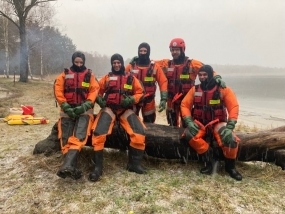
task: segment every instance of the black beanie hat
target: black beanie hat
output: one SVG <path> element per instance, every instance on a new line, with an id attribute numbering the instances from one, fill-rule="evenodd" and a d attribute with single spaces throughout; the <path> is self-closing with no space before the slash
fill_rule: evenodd
<path id="1" fill-rule="evenodd" d="M 124 62 L 123 57 L 119 54 L 115 53 L 117 54 L 112 55 L 111 58 L 111 66 L 114 60 L 119 60 L 122 65 L 123 66 L 124 66 Z"/>
<path id="2" fill-rule="evenodd" d="M 140 49 L 142 48 L 146 48 L 147 50 L 146 57 L 149 58 L 150 54 L 150 45 L 148 43 L 145 42 L 141 43 L 138 47 L 138 57 L 140 55 L 139 52 Z"/>
<path id="3" fill-rule="evenodd" d="M 125 71 L 124 62 L 123 58 L 120 54 L 116 53 L 117 54 L 113 54 L 111 57 L 112 72 L 117 72 L 113 69 L 113 65 L 112 64 L 114 60 L 119 60 L 121 64 L 121 68 L 119 72 L 118 70 L 118 72 L 123 74 Z"/>
<path id="4" fill-rule="evenodd" d="M 208 81 L 210 81 L 213 77 L 214 72 L 212 67 L 209 65 L 203 65 L 199 70 L 199 72 L 202 71 L 206 72 L 208 75 Z"/>
<path id="5" fill-rule="evenodd" d="M 75 58 L 79 57 L 80 58 L 83 60 L 83 66 L 85 63 L 85 56 L 82 52 L 78 51 L 77 50 L 74 54 L 73 52 L 72 59 L 72 64 L 74 62 Z"/>

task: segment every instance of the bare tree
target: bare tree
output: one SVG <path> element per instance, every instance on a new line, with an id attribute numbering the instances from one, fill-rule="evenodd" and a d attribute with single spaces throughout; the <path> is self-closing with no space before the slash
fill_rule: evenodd
<path id="1" fill-rule="evenodd" d="M 13 8 L 13 12 L 15 12 L 11 14 L 7 14 L 3 9 L 0 9 L 0 15 L 1 15 L 6 18 L 10 21 L 15 25 L 16 25 L 19 30 L 20 40 L 20 82 L 27 82 L 28 80 L 28 50 L 26 36 L 27 36 L 26 31 L 26 22 L 29 12 L 35 7 L 43 3 L 54 1 L 57 1 L 55 0 L 1 0 L 7 2 Z"/>
<path id="2" fill-rule="evenodd" d="M 31 60 L 31 51 L 38 46 L 40 46 L 40 76 L 42 80 L 43 78 L 43 46 L 44 40 L 43 42 L 44 32 L 44 27 L 50 25 L 52 21 L 51 22 L 51 17 L 55 16 L 54 15 L 54 11 L 53 9 L 50 5 L 46 4 L 44 6 L 40 6 L 36 8 L 32 11 L 31 12 L 27 21 L 27 36 L 28 56 L 28 68 L 31 79 L 33 79 L 33 76 L 34 72 L 32 71 Z M 35 37 L 35 30 L 39 30 L 40 34 Z M 31 25 L 34 26 L 38 26 L 38 29 L 31 29 Z"/>
<path id="3" fill-rule="evenodd" d="M 3 27 L 3 38 L 4 42 L 5 56 L 5 69 L 6 67 L 4 74 L 8 78 L 9 78 L 10 68 L 9 61 L 10 63 L 9 52 L 9 34 L 8 23 L 8 19 L 2 19 Z M 5 2 L 1 2 L 1 6 L 7 15 L 11 13 L 11 8 L 9 8 L 9 5 Z"/>
<path id="4" fill-rule="evenodd" d="M 44 28 L 46 25 L 50 25 L 51 19 L 52 16 L 54 15 L 53 12 L 52 8 L 45 8 L 41 7 L 36 11 L 35 16 L 37 16 L 37 18 L 39 25 L 41 28 L 41 33 L 40 56 L 40 74 L 42 80 L 43 78 L 43 48 Z"/>

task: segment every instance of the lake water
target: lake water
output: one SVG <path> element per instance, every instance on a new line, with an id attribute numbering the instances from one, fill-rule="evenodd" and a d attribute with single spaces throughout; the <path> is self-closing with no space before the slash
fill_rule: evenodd
<path id="1" fill-rule="evenodd" d="M 241 75 L 225 74 L 221 74 L 223 79 L 226 83 L 226 85 L 232 88 L 236 95 L 240 106 L 239 118 L 238 123 L 242 123 L 245 125 L 262 129 L 267 129 L 285 125 L 285 74 L 263 75 L 253 75 L 249 73 L 246 73 Z M 159 88 L 156 92 L 156 103 L 158 106 L 160 99 L 160 93 Z M 200 80 L 196 79 L 196 84 L 198 84 Z"/>
<path id="2" fill-rule="evenodd" d="M 240 114 L 239 118 L 244 124 L 252 126 L 256 126 L 258 128 L 264 128 L 277 127 L 285 124 L 285 75 L 280 75 L 266 76 L 262 75 L 258 76 L 254 75 L 249 75 L 239 76 L 227 75 L 223 74 L 222 77 L 226 84 L 233 89 L 237 97 L 238 101 L 240 105 Z M 157 89 L 156 98 L 158 104 L 160 99 L 159 91 Z M 196 83 L 200 82 L 196 79 Z"/>

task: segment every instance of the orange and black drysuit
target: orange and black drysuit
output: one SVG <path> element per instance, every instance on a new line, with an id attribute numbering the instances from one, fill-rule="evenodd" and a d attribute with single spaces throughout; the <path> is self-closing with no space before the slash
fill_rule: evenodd
<path id="1" fill-rule="evenodd" d="M 141 102 L 134 106 L 136 114 L 139 115 L 139 111 L 142 110 L 143 121 L 146 122 L 150 122 L 154 123 L 156 118 L 155 96 L 156 90 L 156 84 L 157 82 L 161 93 L 162 92 L 167 93 L 167 79 L 164 73 L 160 67 L 153 61 L 151 61 L 146 65 L 139 65 L 138 63 L 138 59 L 131 64 L 126 65 L 126 71 L 131 73 L 142 82 L 143 85 L 145 90 L 145 95 Z"/>
<path id="2" fill-rule="evenodd" d="M 224 88 L 224 89 L 216 85 L 216 86 L 209 90 L 201 90 L 201 84 L 195 86 L 190 89 L 184 98 L 181 103 L 181 113 L 182 117 L 192 117 L 199 126 L 200 128 L 199 132 L 194 136 L 188 133 L 188 129 L 187 128 L 184 133 L 184 137 L 189 141 L 189 145 L 199 154 L 203 154 L 207 152 L 209 148 L 209 143 L 207 143 L 205 139 L 207 131 L 210 130 L 213 134 L 214 138 L 218 145 L 222 149 L 224 157 L 231 159 L 235 159 L 237 155 L 239 139 L 233 134 L 234 138 L 229 145 L 222 142 L 220 133 L 222 132 L 225 127 L 228 120 L 237 120 L 239 111 L 239 105 L 236 97 L 233 91 L 228 87 Z"/>
<path id="3" fill-rule="evenodd" d="M 129 73 L 120 74 L 118 75 L 114 72 L 110 72 L 109 74 L 100 79 L 99 84 L 100 87 L 99 96 L 103 96 L 106 102 L 106 107 L 102 109 L 97 116 L 93 125 L 93 130 L 92 142 L 95 151 L 102 150 L 104 146 L 106 140 L 106 136 L 111 134 L 114 125 L 117 120 L 130 137 L 130 146 L 137 149 L 141 150 L 145 150 L 145 127 L 138 116 L 134 112 L 132 109 L 132 106 L 126 107 L 121 106 L 121 102 L 125 96 L 132 96 L 134 99 L 134 105 L 140 102 L 144 95 L 144 90 L 141 84 L 138 79 L 133 76 Z"/>
<path id="4" fill-rule="evenodd" d="M 140 102 L 144 95 L 144 90 L 140 81 L 130 73 L 125 71 L 123 57 L 119 54 L 114 54 L 111 58 L 112 72 L 102 78 L 99 82 L 100 88 L 99 95 L 96 101 L 100 106 L 102 108 L 96 118 L 93 127 L 92 143 L 94 147 L 94 155 L 95 167 L 89 176 L 89 180 L 95 182 L 99 180 L 103 171 L 103 150 L 107 135 L 111 134 L 116 121 L 127 133 L 130 139 L 130 143 L 128 150 L 129 162 L 128 160 L 127 171 L 134 172 L 141 174 L 145 173 L 145 169 L 140 165 L 144 154 L 145 146 L 145 126 L 133 110 L 133 105 Z"/>
<path id="5" fill-rule="evenodd" d="M 99 85 L 94 75 L 91 70 L 86 68 L 79 71 L 75 71 L 72 66 L 70 69 L 65 69 L 56 79 L 54 85 L 54 90 L 55 96 L 57 101 L 60 106 L 66 102 L 73 108 L 79 106 L 87 100 L 91 101 L 94 105 L 99 89 Z M 78 150 L 80 151 L 82 147 L 86 144 L 88 136 L 91 134 L 91 127 L 93 123 L 94 119 L 93 112 L 93 107 L 84 113 L 80 115 L 74 119 L 71 118 L 61 110 L 60 114 L 60 118 L 58 122 L 58 136 L 60 140 L 62 153 L 65 154 L 67 153 L 69 149 Z"/>
<path id="6" fill-rule="evenodd" d="M 180 110 L 180 105 L 182 100 L 186 94 L 195 84 L 195 80 L 197 76 L 199 70 L 203 63 L 197 60 L 193 59 L 189 59 L 188 57 L 184 57 L 183 62 L 178 64 L 174 63 L 174 60 L 165 59 L 156 61 L 157 64 L 161 67 L 165 74 L 167 78 L 168 82 L 168 87 L 167 89 L 168 93 L 167 108 L 166 112 L 168 124 L 172 126 L 176 126 L 181 127 L 180 115 L 181 117 Z"/>

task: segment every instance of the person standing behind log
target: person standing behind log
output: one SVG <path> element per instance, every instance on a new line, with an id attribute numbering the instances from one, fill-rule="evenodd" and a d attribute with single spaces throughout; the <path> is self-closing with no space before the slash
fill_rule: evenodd
<path id="1" fill-rule="evenodd" d="M 69 69 L 65 69 L 56 79 L 54 85 L 54 93 L 57 101 L 61 108 L 60 117 L 58 124 L 58 135 L 61 145 L 61 150 L 64 155 L 64 162 L 56 174 L 62 178 L 70 177 L 74 179 L 79 179 L 81 176 L 81 171 L 77 169 L 77 157 L 81 149 L 86 143 L 91 131 L 91 127 L 94 119 L 93 110 L 94 105 L 99 89 L 99 85 L 94 75 L 91 70 L 85 67 L 85 55 L 81 52 L 77 51 L 72 56 L 72 62 L 73 64 Z"/>
<path id="2" fill-rule="evenodd" d="M 89 178 L 90 181 L 95 182 L 99 180 L 102 174 L 103 168 L 103 152 L 106 136 L 111 134 L 114 125 L 116 121 L 122 126 L 129 136 L 130 142 L 128 156 L 129 154 L 129 161 L 127 165 L 127 171 L 134 172 L 140 174 L 145 174 L 145 169 L 140 165 L 144 154 L 145 146 L 145 127 L 139 118 L 132 109 L 134 105 L 140 102 L 144 95 L 144 90 L 140 81 L 129 72 L 125 72 L 123 57 L 119 54 L 114 54 L 111 58 L 112 71 L 106 75 L 99 81 L 100 89 L 98 97 L 96 98 L 96 102 L 102 108 L 97 116 L 93 125 L 92 145 L 94 146 L 94 154 L 95 166 L 94 171 L 90 173 Z"/>
<path id="3" fill-rule="evenodd" d="M 144 87 L 146 93 L 143 99 L 139 104 L 135 105 L 135 111 L 138 116 L 141 109 L 144 122 L 154 123 L 156 118 L 155 96 L 156 90 L 156 84 L 157 82 L 159 87 L 161 96 L 160 101 L 159 108 L 158 112 L 162 112 L 166 107 L 167 97 L 168 97 L 167 90 L 167 78 L 162 70 L 155 62 L 150 60 L 150 47 L 148 43 L 142 42 L 138 47 L 138 57 L 134 57 L 131 63 L 126 66 L 126 71 L 131 73 L 141 81 Z"/>
<path id="4" fill-rule="evenodd" d="M 184 40 L 181 38 L 175 38 L 171 40 L 169 45 L 170 51 L 173 58 L 172 60 L 168 59 L 159 60 L 155 61 L 164 71 L 168 80 L 168 96 L 166 114 L 168 123 L 170 126 L 174 126 L 181 127 L 180 115 L 180 105 L 183 98 L 190 89 L 194 86 L 196 77 L 200 68 L 204 64 L 196 59 L 191 59 L 185 55 L 185 51 L 186 47 Z M 216 81 L 220 86 L 224 88 L 226 86 L 220 75 L 215 75 L 214 77 Z"/>
<path id="5" fill-rule="evenodd" d="M 201 173 L 206 174 L 211 174 L 213 170 L 212 161 L 211 147 L 207 141 L 206 143 L 207 132 L 210 131 L 218 145 L 222 150 L 225 160 L 225 171 L 233 178 L 239 181 L 242 180 L 242 175 L 235 169 L 235 161 L 238 151 L 239 139 L 233 132 L 235 125 L 237 122 L 239 110 L 239 105 L 236 97 L 233 91 L 229 87 L 221 88 L 213 78 L 214 72 L 211 66 L 207 65 L 203 65 L 199 70 L 198 76 L 201 83 L 191 88 L 181 102 L 181 113 L 184 121 L 187 126 L 187 128 L 184 133 L 184 138 L 188 141 L 190 146 L 200 155 L 205 163 L 205 167 L 200 170 Z"/>

